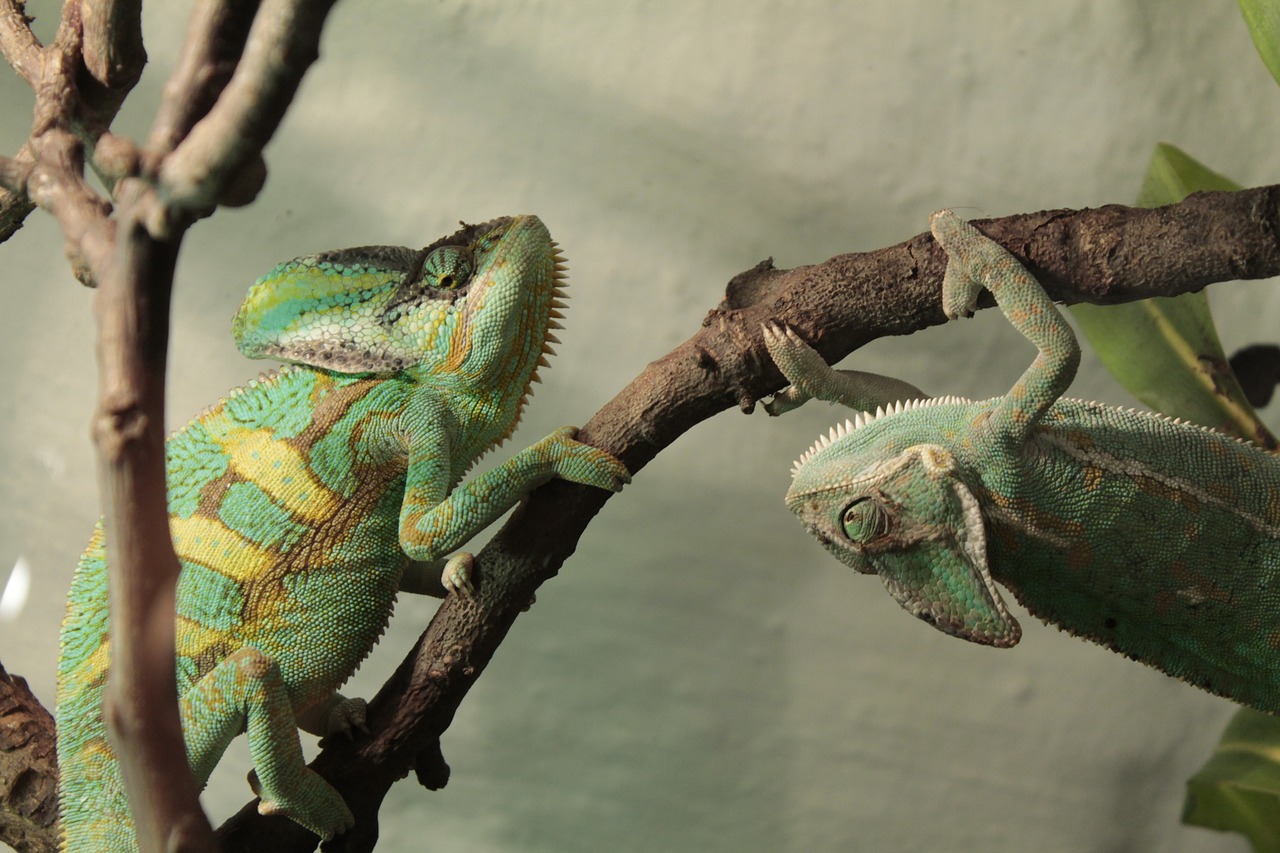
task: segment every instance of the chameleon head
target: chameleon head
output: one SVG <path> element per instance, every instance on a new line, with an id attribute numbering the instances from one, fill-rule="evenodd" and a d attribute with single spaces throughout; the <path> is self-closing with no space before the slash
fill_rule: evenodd
<path id="1" fill-rule="evenodd" d="M 1010 615 L 988 571 L 984 522 L 977 499 L 965 482 L 951 452 L 938 444 L 916 443 L 931 434 L 927 428 L 911 429 L 912 411 L 943 401 L 926 400 L 904 403 L 847 421 L 824 436 L 797 462 L 786 500 L 789 507 L 829 551 L 858 572 L 878 574 L 891 594 L 905 610 L 945 632 L 979 643 L 1004 647 L 1017 643 L 1021 632 L 1017 621 Z"/>
<path id="2" fill-rule="evenodd" d="M 536 216 L 516 216 L 469 226 L 420 250 L 397 247 L 366 247 L 322 253 L 289 261 L 261 278 L 251 289 L 233 321 L 233 332 L 240 351 L 250 358 L 272 358 L 345 373 L 385 373 L 405 371 L 432 376 L 437 384 L 526 389 L 546 350 L 562 296 L 563 261 L 544 224 Z"/>

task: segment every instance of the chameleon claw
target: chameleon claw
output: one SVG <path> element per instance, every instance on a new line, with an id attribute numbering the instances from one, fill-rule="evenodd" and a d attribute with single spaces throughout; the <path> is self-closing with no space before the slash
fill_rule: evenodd
<path id="1" fill-rule="evenodd" d="M 474 563 L 474 558 L 472 554 L 465 552 L 458 552 L 448 559 L 442 572 L 441 582 L 447 593 L 452 593 L 467 601 L 474 601 L 476 596 L 476 589 L 472 579 L 472 571 Z"/>

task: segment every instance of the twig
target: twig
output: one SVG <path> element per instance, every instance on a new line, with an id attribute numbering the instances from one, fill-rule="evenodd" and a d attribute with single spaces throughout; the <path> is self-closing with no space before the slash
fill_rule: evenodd
<path id="1" fill-rule="evenodd" d="M 778 271 L 768 261 L 732 279 L 724 302 L 709 313 L 699 333 L 649 367 L 584 425 L 578 437 L 620 457 L 634 474 L 693 425 L 735 405 L 749 412 L 757 399 L 781 388 L 783 379 L 766 354 L 759 326 L 769 318 L 793 325 L 832 362 L 877 337 L 907 333 L 944 322 L 939 296 L 946 257 L 926 232 L 900 244 L 873 252 L 838 256 L 822 264 Z M 534 590 L 558 571 L 589 522 L 608 498 L 607 493 L 557 481 L 538 489 L 476 557 L 481 607 L 466 606 L 456 596 L 446 599 L 415 647 L 369 706 L 370 738 L 330 743 L 312 765 L 336 786 L 357 816 L 356 828 L 326 845 L 326 851 L 368 851 L 377 839 L 377 812 L 387 789 L 434 749 L 459 706 Z M 1118 302 L 1201 289 L 1211 282 L 1280 275 L 1280 186 L 1235 193 L 1198 193 L 1177 205 L 1151 210 L 1111 206 L 1095 210 L 1043 212 L 978 223 L 983 229 L 1028 262 L 1054 297 L 1064 301 Z M 291 822 L 260 817 L 251 802 L 218 831 L 231 849 L 295 851 L 313 850 L 315 837 Z"/>
<path id="2" fill-rule="evenodd" d="M 257 187 L 244 187 L 239 181 L 274 133 L 307 68 L 318 56 L 320 30 L 334 0 L 264 0 L 249 32 L 241 60 L 222 95 L 162 164 L 159 175 L 165 201 L 180 211 L 199 212 L 223 201 L 223 192 L 234 186 L 237 204 L 256 193 Z M 163 223 L 152 223 L 159 231 L 165 227 Z"/>
<path id="3" fill-rule="evenodd" d="M 42 47 L 29 26 L 31 19 L 25 15 L 25 3 L 18 0 L 0 0 L 0 52 L 19 75 L 34 88 L 40 78 L 41 55 Z"/>

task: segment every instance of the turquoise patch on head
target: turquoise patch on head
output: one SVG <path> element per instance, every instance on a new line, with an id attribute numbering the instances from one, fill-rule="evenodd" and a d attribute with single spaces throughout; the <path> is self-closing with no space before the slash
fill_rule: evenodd
<path id="1" fill-rule="evenodd" d="M 168 502 L 170 513 L 181 518 L 189 518 L 199 506 L 201 490 L 207 485 L 222 476 L 228 468 L 229 458 L 221 444 L 212 437 L 202 423 L 195 422 L 169 439 L 166 445 L 166 463 L 170 476 L 168 486 Z"/>
<path id="2" fill-rule="evenodd" d="M 245 601 L 241 584 L 202 565 L 183 560 L 178 587 L 177 602 L 177 614 L 216 631 L 229 631 L 242 624 Z"/>
<path id="3" fill-rule="evenodd" d="M 232 530 L 259 545 L 285 551 L 307 530 L 304 525 L 294 520 L 288 511 L 278 505 L 259 487 L 252 482 L 242 481 L 231 485 L 223 496 L 219 508 L 219 518 Z"/>

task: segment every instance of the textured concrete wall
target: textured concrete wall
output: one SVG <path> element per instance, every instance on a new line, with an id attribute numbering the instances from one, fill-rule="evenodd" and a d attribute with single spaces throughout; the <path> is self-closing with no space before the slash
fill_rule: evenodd
<path id="1" fill-rule="evenodd" d="M 1171 141 L 1246 185 L 1276 181 L 1280 91 L 1259 63 L 1233 3 L 1060 0 L 1052 4 L 886 0 L 804 2 L 390 2 L 338 5 L 318 64 L 268 155 L 272 178 L 257 204 L 196 226 L 181 260 L 174 322 L 171 415 L 175 425 L 260 369 L 234 352 L 227 324 L 247 284 L 277 261 L 314 250 L 379 242 L 421 245 L 463 220 L 537 211 L 570 256 L 574 292 L 562 349 L 514 444 L 525 444 L 562 423 L 581 422 L 649 362 L 694 332 L 730 276 L 771 254 L 784 267 L 895 243 L 926 228 L 929 211 L 949 205 L 978 216 L 1132 200 L 1154 142 Z M 780 422 L 727 413 L 701 426 L 660 457 L 595 521 L 574 558 L 521 620 L 444 739 L 455 780 L 439 795 L 401 784 L 383 810 L 384 849 L 445 851 L 1102 850 L 1243 851 L 1241 842 L 1177 825 L 1183 781 L 1207 755 L 1232 706 L 1023 617 L 1026 638 L 1003 653 L 952 640 L 903 614 L 874 578 L 854 577 L 810 541 L 781 505 L 789 464 L 837 414 L 817 405 Z M 86 426 L 95 393 L 89 295 L 68 277 L 54 226 L 41 216 L 0 251 L 0 360 L 0 583 L 20 555 L 34 571 L 30 604 L 0 628 L 0 658 L 52 703 L 57 627 L 69 575 L 98 509 Z M 994 311 L 978 319 L 871 346 L 849 363 L 899 375 L 929 391 L 982 396 L 1003 392 L 1033 353 Z M 139 136 L 181 40 L 185 4 L 153 3 L 146 20 L 152 66 L 121 127 Z M 1273 336 L 1277 290 L 1267 283 L 1214 288 L 1227 346 Z M 372 693 L 429 617 L 432 602 L 407 601 L 353 691 Z M 26 132 L 30 98 L 14 77 L 0 76 L 0 150 L 12 152 Z M 205 801 L 221 817 L 248 798 L 242 754 L 223 767 Z M 1088 357 L 1074 394 L 1128 401 Z M 33 1 L 47 33 L 55 16 Z"/>

